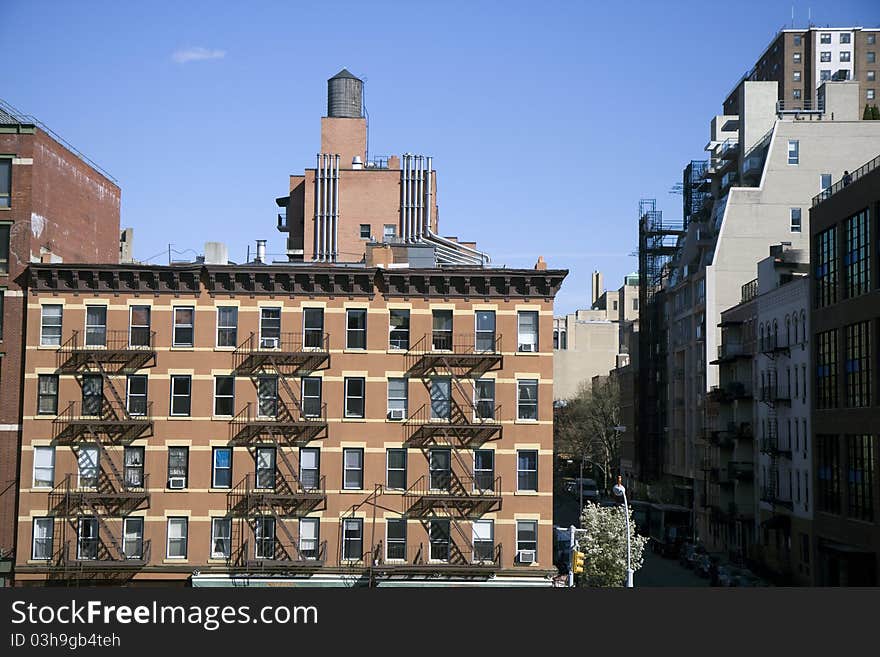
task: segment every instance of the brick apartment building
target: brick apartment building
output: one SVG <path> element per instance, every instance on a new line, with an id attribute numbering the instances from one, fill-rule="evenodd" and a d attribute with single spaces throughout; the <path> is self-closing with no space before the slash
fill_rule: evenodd
<path id="1" fill-rule="evenodd" d="M 23 353 L 22 335 L 25 330 L 24 296 L 26 292 L 26 268 L 30 262 L 84 262 L 109 263 L 118 262 L 120 205 L 120 190 L 116 182 L 33 117 L 24 116 L 0 100 L 0 389 L 3 393 L 0 397 L 0 585 L 8 579 L 14 549 L 16 492 L 22 399 L 21 392 Z"/>
<path id="2" fill-rule="evenodd" d="M 495 269 L 466 266 L 418 268 L 386 262 L 390 249 L 376 245 L 361 265 L 275 264 L 165 266 L 34 264 L 30 271 L 18 541 L 17 582 L 24 586 L 58 583 L 157 583 L 220 586 L 238 583 L 313 586 L 485 584 L 548 585 L 554 572 L 552 538 L 552 303 L 566 270 Z"/>

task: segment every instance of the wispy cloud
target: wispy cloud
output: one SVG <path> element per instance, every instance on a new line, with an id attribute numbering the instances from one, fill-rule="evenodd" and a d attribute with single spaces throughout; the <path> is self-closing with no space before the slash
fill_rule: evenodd
<path id="1" fill-rule="evenodd" d="M 195 46 L 175 51 L 172 56 L 173 61 L 179 64 L 183 64 L 194 61 L 200 61 L 217 59 L 221 59 L 225 57 L 226 51 L 217 49 L 212 49 Z"/>

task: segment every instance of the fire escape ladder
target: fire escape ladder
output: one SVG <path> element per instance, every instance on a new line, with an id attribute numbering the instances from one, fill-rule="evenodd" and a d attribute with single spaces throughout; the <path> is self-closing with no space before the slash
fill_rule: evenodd
<path id="1" fill-rule="evenodd" d="M 106 521 L 95 505 L 87 498 L 83 498 L 82 503 L 96 520 L 99 526 L 99 538 L 101 530 L 109 538 L 109 542 L 116 554 L 116 558 L 124 560 L 125 556 L 123 547 Z M 103 542 L 99 540 L 99 543 L 103 544 Z"/>
<path id="2" fill-rule="evenodd" d="M 125 489 L 125 482 L 122 474 L 102 441 L 98 440 L 96 443 L 99 455 L 98 463 L 99 467 L 99 474 L 103 469 L 102 464 L 107 463 L 109 467 L 112 477 L 111 485 L 115 491 L 120 492 Z"/>
<path id="3" fill-rule="evenodd" d="M 278 372 L 278 381 L 287 394 L 288 398 L 298 413 L 298 418 L 290 418 L 293 419 L 303 418 L 305 414 L 300 400 L 287 380 L 287 377 L 280 372 Z"/>

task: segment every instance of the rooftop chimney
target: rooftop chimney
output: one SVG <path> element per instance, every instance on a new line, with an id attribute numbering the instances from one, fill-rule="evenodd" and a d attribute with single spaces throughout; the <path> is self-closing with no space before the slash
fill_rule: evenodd
<path id="1" fill-rule="evenodd" d="M 547 269 L 547 264 L 544 260 L 543 256 L 539 256 L 538 260 L 535 265 L 533 269 L 542 271 Z"/>
<path id="2" fill-rule="evenodd" d="M 266 240 L 256 240 L 256 253 L 254 261 L 256 263 L 265 263 L 266 251 Z"/>
<path id="3" fill-rule="evenodd" d="M 595 269 L 592 274 L 592 298 L 591 307 L 595 306 L 602 295 L 604 291 L 604 281 L 602 273 Z"/>

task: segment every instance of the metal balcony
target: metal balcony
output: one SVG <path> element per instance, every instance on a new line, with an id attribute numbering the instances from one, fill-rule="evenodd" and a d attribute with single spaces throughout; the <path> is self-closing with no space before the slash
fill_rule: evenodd
<path id="1" fill-rule="evenodd" d="M 247 539 L 243 541 L 236 559 L 232 559 L 230 567 L 245 567 L 248 572 L 279 572 L 311 570 L 323 567 L 326 561 L 327 553 L 327 541 L 322 541 L 312 550 L 305 550 L 301 548 L 301 542 L 297 540 L 282 540 L 276 537 L 272 539 Z M 256 549 L 259 544 L 259 557 Z"/>
<path id="2" fill-rule="evenodd" d="M 266 437 L 273 437 L 285 446 L 300 446 L 318 438 L 327 429 L 327 412 L 326 403 L 315 409 L 314 414 L 308 413 L 306 409 L 295 404 L 287 404 L 279 398 L 275 402 L 271 414 L 261 412 L 260 405 L 250 402 L 229 422 L 229 439 L 232 444 L 250 444 L 261 440 Z"/>
<path id="3" fill-rule="evenodd" d="M 436 417 L 435 410 L 431 404 L 424 404 L 403 423 L 408 435 L 405 442 L 409 446 L 423 446 L 441 443 L 463 448 L 470 448 L 481 444 L 489 440 L 496 440 L 502 438 L 501 405 L 476 403 L 463 408 L 455 402 L 450 400 L 448 417 Z"/>
<path id="4" fill-rule="evenodd" d="M 720 157 L 724 160 L 728 160 L 735 159 L 739 152 L 739 142 L 737 138 L 726 138 L 723 143 L 722 141 Z"/>
<path id="5" fill-rule="evenodd" d="M 322 475 L 312 486 L 304 484 L 299 478 L 289 475 L 275 474 L 270 487 L 258 487 L 256 473 L 249 473 L 227 494 L 227 512 L 233 516 L 250 516 L 258 511 L 271 509 L 283 516 L 299 516 L 315 510 L 326 504 L 326 478 Z"/>
<path id="6" fill-rule="evenodd" d="M 155 363 L 156 353 L 154 345 L 155 331 L 132 329 L 131 331 L 111 330 L 93 330 L 83 335 L 78 331 L 73 331 L 71 338 L 61 345 L 56 355 L 56 363 L 59 373 L 69 374 L 89 370 L 91 366 L 99 363 L 104 371 L 109 374 L 117 374 L 130 373 Z"/>
<path id="7" fill-rule="evenodd" d="M 373 574 L 400 574 L 445 573 L 470 574 L 489 573 L 499 570 L 502 564 L 502 546 L 498 544 L 466 544 L 450 540 L 446 542 L 420 543 L 416 545 L 407 545 L 401 550 L 395 547 L 387 547 L 380 541 L 373 553 Z"/>
<path id="8" fill-rule="evenodd" d="M 777 494 L 773 488 L 762 485 L 760 495 L 760 501 L 769 504 L 775 508 L 780 507 L 790 510 L 793 510 L 793 503 L 791 499 L 784 498 L 781 494 Z"/>
<path id="9" fill-rule="evenodd" d="M 440 474 L 436 473 L 422 476 L 403 493 L 408 515 L 416 517 L 430 515 L 439 510 L 445 511 L 454 510 L 464 517 L 477 516 L 500 509 L 502 500 L 500 476 L 486 479 L 469 475 L 460 475 L 449 472 Z"/>
<path id="10" fill-rule="evenodd" d="M 811 99 L 793 100 L 778 100 L 776 106 L 776 111 L 777 115 L 781 115 L 792 114 L 796 115 L 801 114 L 823 114 L 825 110 L 824 98 L 821 97 L 815 100 Z"/>
<path id="11" fill-rule="evenodd" d="M 78 487 L 74 482 L 79 478 L 77 474 L 69 473 L 49 492 L 49 509 L 53 514 L 64 516 L 71 515 L 83 509 L 103 510 L 106 515 L 122 516 L 140 508 L 148 508 L 150 500 L 149 485 L 149 474 L 143 475 L 138 482 L 116 475 L 103 469 L 103 459 L 99 459 L 101 466 L 95 487 Z"/>
<path id="12" fill-rule="evenodd" d="M 466 334 L 456 334 L 446 331 L 435 331 L 420 338 L 406 353 L 407 375 L 412 376 L 423 376 L 443 373 L 463 377 L 474 377 L 502 367 L 503 357 L 501 351 L 502 335 L 493 333 L 481 334 L 474 333 Z"/>
<path id="13" fill-rule="evenodd" d="M 134 414 L 129 412 L 125 405 L 102 397 L 99 401 L 72 402 L 53 419 L 53 430 L 55 440 L 63 443 L 76 441 L 85 438 L 91 441 L 103 438 L 112 443 L 124 443 L 148 435 L 152 435 L 153 424 L 152 417 L 152 402 L 146 402 L 143 414 Z"/>
<path id="14" fill-rule="evenodd" d="M 149 564 L 151 556 L 151 540 L 140 540 L 138 552 L 130 556 L 98 539 L 67 540 L 54 555 L 45 564 L 48 569 L 55 571 L 67 571 L 67 575 L 75 575 L 84 571 L 125 571 L 142 568 Z"/>
<path id="15" fill-rule="evenodd" d="M 251 375 L 271 368 L 280 374 L 289 376 L 322 368 L 329 365 L 329 334 L 319 331 L 307 331 L 303 333 L 282 333 L 276 337 L 258 337 L 253 331 L 233 352 L 234 374 L 239 375 Z"/>

